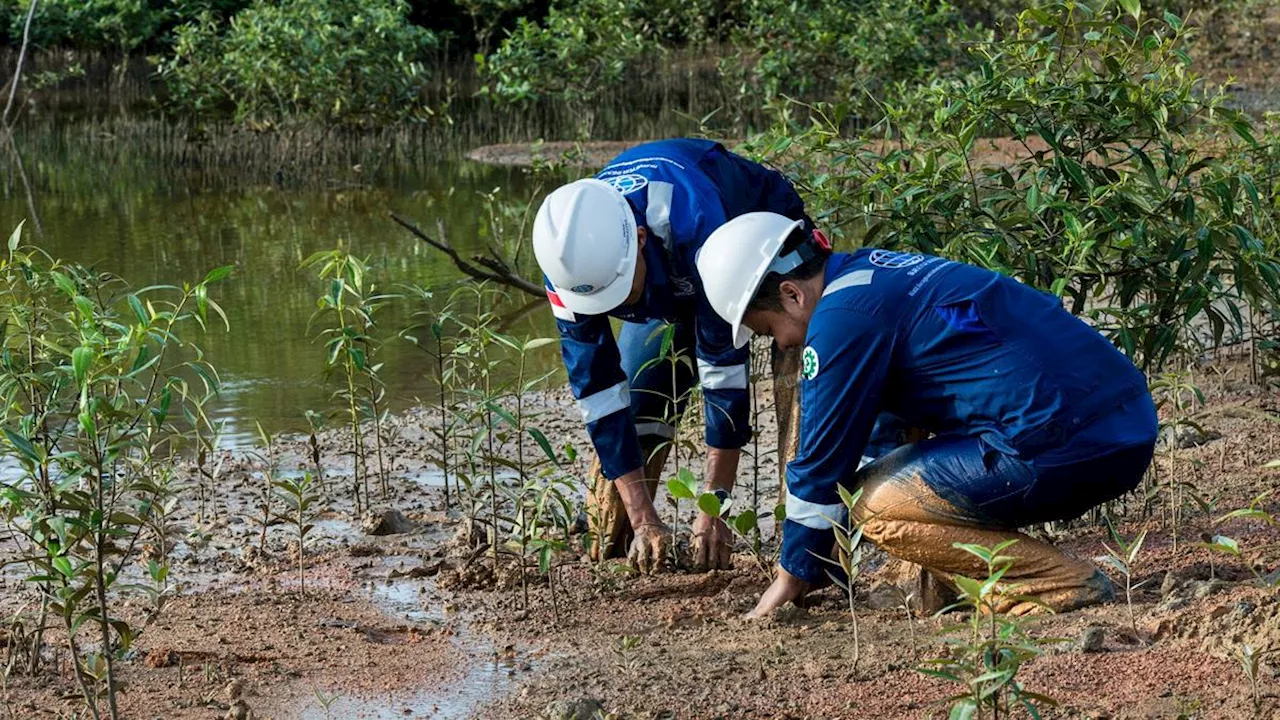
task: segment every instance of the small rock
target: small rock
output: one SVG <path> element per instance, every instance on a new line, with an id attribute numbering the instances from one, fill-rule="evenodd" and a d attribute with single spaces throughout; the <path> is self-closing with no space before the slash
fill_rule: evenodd
<path id="1" fill-rule="evenodd" d="M 1165 575 L 1160 587 L 1160 594 L 1162 598 L 1167 597 L 1175 591 L 1178 585 L 1177 578 L 1172 571 L 1168 571 Z"/>
<path id="2" fill-rule="evenodd" d="M 892 610 L 902 607 L 904 599 L 903 591 L 893 583 L 882 582 L 876 584 L 867 592 L 866 605 L 873 610 Z"/>
<path id="3" fill-rule="evenodd" d="M 1190 588 L 1192 595 L 1195 599 L 1204 599 L 1214 594 L 1226 586 L 1226 582 L 1215 580 L 1209 581 L 1195 581 L 1191 583 Z"/>
<path id="4" fill-rule="evenodd" d="M 243 699 L 238 699 L 232 702 L 224 716 L 224 720 L 254 720 L 255 715 Z"/>
<path id="5" fill-rule="evenodd" d="M 353 557 L 360 557 L 379 556 L 384 554 L 384 550 L 378 546 L 367 544 L 356 544 L 349 547 L 348 552 Z"/>
<path id="6" fill-rule="evenodd" d="M 550 703 L 543 712 L 543 717 L 547 720 L 592 720 L 596 717 L 604 714 L 603 704 L 598 700 L 590 698 L 581 698 L 576 700 L 560 700 Z"/>
<path id="7" fill-rule="evenodd" d="M 155 647 L 149 651 L 144 661 L 147 666 L 154 668 L 162 668 L 171 667 L 177 665 L 180 660 L 178 653 L 171 649 L 166 647 Z"/>
<path id="8" fill-rule="evenodd" d="M 1161 431 L 1158 442 L 1158 446 L 1163 449 L 1167 449 L 1171 446 L 1178 449 L 1184 449 L 1202 445 L 1210 441 L 1222 437 L 1218 434 L 1206 431 L 1190 425 L 1177 425 L 1167 427 Z"/>
<path id="9" fill-rule="evenodd" d="M 362 518 L 361 523 L 362 530 L 366 535 L 381 536 L 408 533 L 414 529 L 415 525 L 404 516 L 399 510 L 391 509 L 367 511 Z"/>
<path id="10" fill-rule="evenodd" d="M 224 687 L 224 695 L 229 703 L 233 703 L 242 697 L 244 690 L 244 684 L 242 680 L 238 679 L 233 679 Z"/>
<path id="11" fill-rule="evenodd" d="M 1106 634 L 1105 627 L 1094 625 L 1085 628 L 1078 641 L 1078 649 L 1084 653 L 1094 653 L 1103 651 Z"/>

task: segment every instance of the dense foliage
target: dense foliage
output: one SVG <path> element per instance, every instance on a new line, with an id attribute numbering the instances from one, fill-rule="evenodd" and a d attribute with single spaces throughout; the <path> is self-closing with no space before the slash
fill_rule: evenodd
<path id="1" fill-rule="evenodd" d="M 1178 16 L 1148 17 L 1133 0 L 1118 3 L 1058 3 L 1021 13 L 1016 33 L 972 46 L 977 69 L 961 77 L 937 81 L 887 109 L 887 121 L 872 134 L 846 132 L 847 103 L 817 105 L 809 128 L 784 123 L 757 141 L 756 148 L 776 157 L 804 186 L 819 217 L 867 244 L 924 250 L 994 268 L 1066 297 L 1074 312 L 1087 315 L 1142 364 L 1158 368 L 1175 350 L 1245 332 L 1249 306 L 1273 306 L 1280 291 L 1280 218 L 1274 176 L 1275 136 L 1262 136 L 1247 117 L 1225 107 L 1222 90 L 1207 86 L 1192 73 L 1184 48 L 1188 31 Z M 994 155 L 985 137 L 1008 138 Z"/>
<path id="2" fill-rule="evenodd" d="M 208 11 L 176 30 L 172 57 L 162 66 L 176 103 L 200 115 L 229 107 L 237 122 L 260 128 L 277 127 L 291 119 L 330 124 L 382 123 L 398 120 L 423 110 L 418 96 L 427 76 L 419 58 L 436 40 L 430 32 L 406 22 L 407 5 L 401 0 L 285 0 L 281 2 L 257 0 L 223 25 Z"/>

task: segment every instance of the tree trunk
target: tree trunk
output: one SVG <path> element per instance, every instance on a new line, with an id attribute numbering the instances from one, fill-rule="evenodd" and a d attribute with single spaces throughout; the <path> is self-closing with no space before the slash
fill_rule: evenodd
<path id="1" fill-rule="evenodd" d="M 589 475 L 594 478 L 594 487 L 588 498 L 587 507 L 588 522 L 593 539 L 589 554 L 592 560 L 626 557 L 633 534 L 625 508 L 613 482 L 604 476 L 598 458 L 592 464 Z M 672 445 L 668 443 L 654 453 L 645 467 L 645 476 L 648 480 L 650 497 L 656 496 L 658 481 Z"/>
<path id="2" fill-rule="evenodd" d="M 801 366 L 801 353 L 800 349 L 780 350 L 775 343 L 772 347 L 771 363 L 773 375 L 775 410 L 777 418 L 778 444 L 779 502 L 784 502 L 786 497 L 786 464 L 795 458 L 798 451 L 800 415 L 800 405 L 798 391 Z"/>

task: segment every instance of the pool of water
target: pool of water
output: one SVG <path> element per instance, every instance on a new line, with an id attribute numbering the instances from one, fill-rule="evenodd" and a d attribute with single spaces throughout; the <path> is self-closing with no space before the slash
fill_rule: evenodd
<path id="1" fill-rule="evenodd" d="M 309 322 L 323 287 L 312 271 L 298 268 L 311 253 L 342 246 L 367 259 L 378 287 L 394 293 L 406 282 L 436 288 L 435 308 L 462 277 L 449 260 L 389 219 L 391 211 L 411 219 L 434 234 L 440 222 L 453 245 L 474 252 L 495 240 L 491 209 L 499 210 L 502 242 L 519 242 L 522 213 L 540 190 L 522 170 L 482 165 L 463 159 L 464 149 L 401 154 L 397 163 L 367 174 L 362 168 L 339 168 L 307 183 L 260 182 L 234 177 L 234 167 L 206 171 L 173 167 L 136 147 L 116 147 L 96 135 L 78 140 L 74 129 L 44 134 L 30 127 L 17 136 L 25 155 L 26 185 L 10 167 L 0 177 L 0 229 L 5 235 L 26 218 L 28 239 L 56 258 L 114 273 L 135 286 L 200 280 L 212 268 L 231 265 L 235 272 L 212 293 L 228 314 L 231 331 L 218 329 L 196 338 L 222 376 L 223 392 L 215 417 L 227 423 L 226 439 L 232 446 L 253 441 L 255 419 L 272 431 L 304 428 L 303 410 L 331 407 L 332 386 L 323 378 L 324 353 Z M 394 335 L 424 306 L 394 301 L 381 316 L 383 374 L 392 408 L 405 407 L 432 389 L 424 353 Z M 539 308 L 511 329 L 523 335 L 554 333 L 551 313 Z M 559 365 L 554 348 L 539 353 L 540 369 Z M 508 309 L 514 310 L 532 299 L 521 295 Z M 498 204 L 490 205 L 483 197 L 497 190 Z M 534 275 L 525 251 L 524 274 Z M 42 233 L 34 232 L 33 207 Z"/>

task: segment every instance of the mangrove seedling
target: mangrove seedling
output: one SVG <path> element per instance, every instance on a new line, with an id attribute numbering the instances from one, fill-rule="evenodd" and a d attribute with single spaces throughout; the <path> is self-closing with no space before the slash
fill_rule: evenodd
<path id="1" fill-rule="evenodd" d="M 1252 702 L 1254 717 L 1262 717 L 1262 710 L 1263 696 L 1261 692 L 1261 668 L 1264 657 L 1276 651 L 1269 649 L 1256 649 L 1251 645 L 1246 643 L 1239 646 L 1236 650 L 1236 657 L 1249 684 Z"/>
<path id="2" fill-rule="evenodd" d="M 674 522 L 672 526 L 673 536 L 678 536 L 681 514 L 679 505 L 681 500 L 687 500 L 694 501 L 697 497 L 697 479 L 689 468 L 679 468 L 675 476 L 667 480 L 668 500 L 674 510 Z M 676 543 L 672 542 L 672 548 L 673 556 L 676 552 Z"/>
<path id="3" fill-rule="evenodd" d="M 279 521 L 292 526 L 294 537 L 297 544 L 297 564 L 300 594 L 305 595 L 305 549 L 319 511 L 320 498 L 313 487 L 313 476 L 309 473 L 305 473 L 300 477 L 274 480 L 273 485 L 276 496 L 284 504 L 284 511 L 277 516 Z"/>
<path id="4" fill-rule="evenodd" d="M 1132 631 L 1135 637 L 1140 637 L 1136 625 L 1136 618 L 1132 597 L 1133 590 L 1146 583 L 1133 584 L 1141 549 L 1147 534 L 1147 529 L 1143 530 L 1130 541 L 1126 541 L 1113 526 L 1109 525 L 1109 532 L 1116 548 L 1103 543 L 1108 555 L 1097 558 L 1099 561 L 1112 567 L 1122 574 L 1125 580 L 1125 593 L 1127 609 Z"/>
<path id="5" fill-rule="evenodd" d="M 828 575 L 832 582 L 844 592 L 852 624 L 854 649 L 853 670 L 856 672 L 860 657 L 859 624 L 855 606 L 856 592 L 855 582 L 861 570 L 862 554 L 861 545 L 863 529 L 855 520 L 854 509 L 864 490 L 860 487 L 851 492 L 842 485 L 837 485 L 837 490 L 845 511 L 844 521 L 830 519 L 835 536 L 837 558 L 818 557 L 824 561 L 835 566 L 839 572 L 828 570 Z"/>
<path id="6" fill-rule="evenodd" d="M 968 621 L 944 627 L 944 640 L 951 650 L 945 657 L 929 660 L 917 669 L 922 673 L 962 685 L 963 691 L 944 700 L 950 707 L 950 718 L 1012 717 L 1011 712 L 1018 705 L 1033 718 L 1040 717 L 1038 707 L 1057 705 L 1053 699 L 1027 690 L 1017 678 L 1020 669 L 1027 662 L 1041 655 L 1043 646 L 1061 640 L 1033 638 L 1028 631 L 1027 620 L 1000 612 L 1007 601 L 1037 602 L 1034 598 L 1016 596 L 1017 588 L 1008 586 L 1003 579 L 1015 562 L 1015 557 L 1003 554 L 1018 541 L 1012 538 L 991 548 L 972 544 L 956 543 L 952 546 L 968 552 L 981 560 L 986 567 L 986 577 L 979 579 L 958 576 L 954 578 L 960 596 L 958 602 L 938 613 L 960 608 L 969 611 Z"/>

